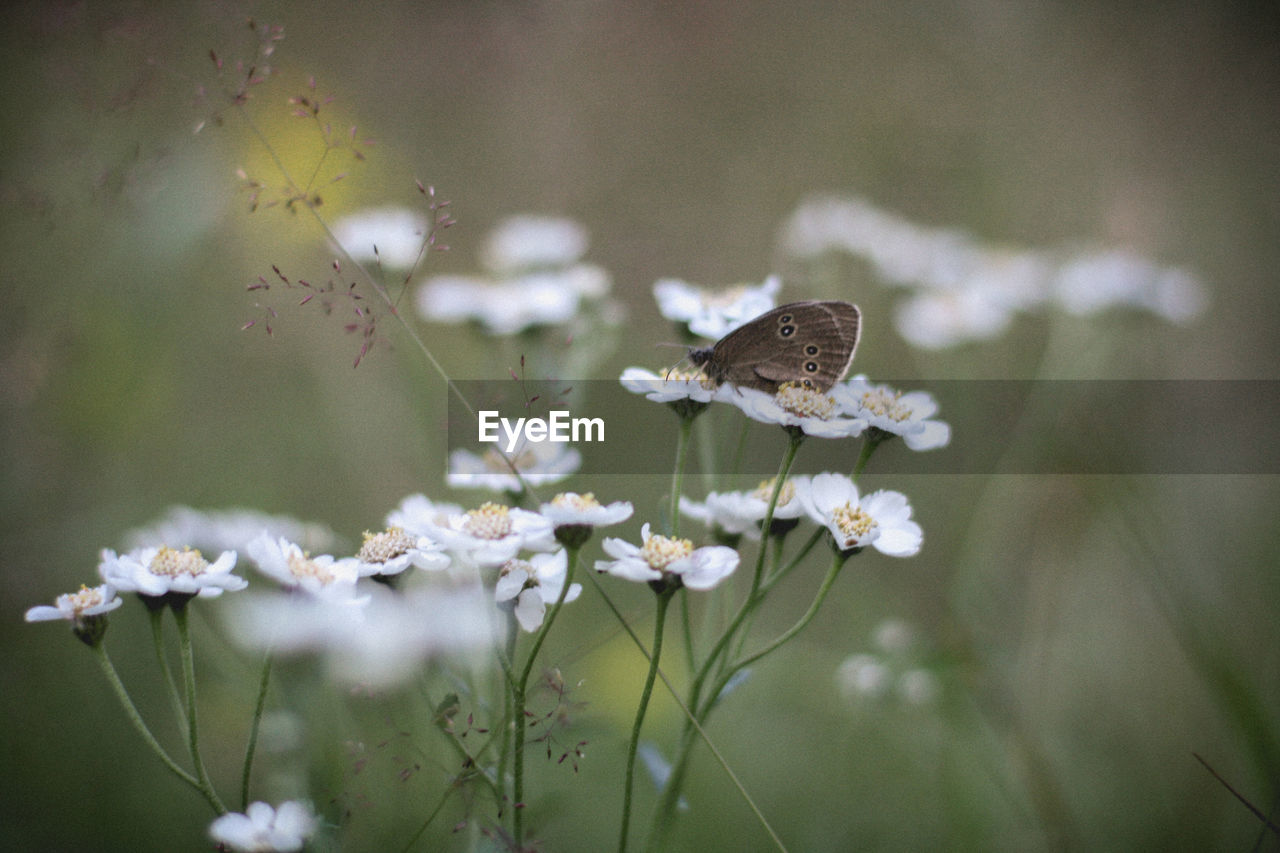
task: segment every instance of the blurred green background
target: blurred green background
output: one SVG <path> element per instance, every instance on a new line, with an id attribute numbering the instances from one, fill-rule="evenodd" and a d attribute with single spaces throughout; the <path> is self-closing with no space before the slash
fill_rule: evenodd
<path id="1" fill-rule="evenodd" d="M 0 831 L 7 849 L 201 850 L 210 813 L 144 750 L 84 648 L 61 626 L 22 624 L 24 609 L 94 580 L 98 552 L 177 502 L 205 508 L 245 506 L 327 523 L 353 541 L 411 491 L 452 498 L 444 488 L 443 385 L 397 329 L 354 371 L 357 343 L 340 324 L 272 292 L 276 335 L 239 330 L 268 299 L 245 288 L 276 265 L 294 278 L 327 279 L 332 253 L 308 216 L 250 208 L 235 171 L 281 184 L 265 148 L 222 98 L 197 95 L 217 83 L 208 54 L 251 60 L 256 44 L 244 18 L 285 26 L 285 36 L 246 109 L 288 168 L 302 174 L 315 166 L 319 136 L 286 103 L 314 78 L 330 121 L 378 140 L 362 165 L 337 156 L 347 179 L 323 191 L 329 221 L 368 204 L 415 204 L 414 178 L 435 186 L 458 220 L 425 272 L 472 272 L 487 228 L 512 212 L 556 213 L 582 221 L 628 315 L 615 355 L 588 379 L 672 360 L 655 342 L 679 340 L 655 309 L 649 287 L 663 275 L 716 285 L 800 272 L 778 250 L 778 228 L 811 192 L 856 194 L 924 225 L 961 227 L 994 244 L 1122 246 L 1195 271 L 1211 290 L 1208 314 L 1184 329 L 1139 315 L 1020 319 L 1001 340 L 938 353 L 911 352 L 889 323 L 893 296 L 852 264 L 846 290 L 810 294 L 790 279 L 783 296 L 855 298 L 867 319 L 857 369 L 892 379 L 1032 378 L 1279 378 L 1280 18 L 1268 4 L 905 3 L 26 3 L 3 12 L 5 114 L 0 181 L 6 273 L 0 375 L 3 386 L 3 744 Z M 851 563 L 824 612 L 798 641 L 767 660 L 712 721 L 711 734 L 790 849 L 1251 849 L 1277 849 L 1277 839 L 1192 758 L 1196 752 L 1275 821 L 1280 790 L 1280 497 L 1274 477 L 875 477 L 868 483 L 907 492 L 925 532 L 925 551 L 905 562 L 868 554 Z M 270 701 L 304 714 L 311 796 L 329 819 L 347 805 L 346 849 L 400 849 L 440 796 L 454 767 L 437 736 L 408 728 L 408 704 L 325 700 L 287 669 Z M 605 850 L 614 843 L 624 739 L 644 665 L 589 587 L 546 649 L 584 703 L 567 738 L 589 740 L 579 772 L 533 757 L 533 834 L 551 850 Z M 935 673 L 941 692 L 926 706 L 843 697 L 834 672 L 891 617 L 915 626 L 918 663 Z M 198 620 L 208 752 L 218 780 L 233 787 L 254 685 L 254 662 L 222 649 L 217 619 Z M 675 837 L 683 849 L 768 849 L 767 837 L 703 750 L 686 791 L 690 806 Z M 423 326 L 423 336 L 454 377 L 503 377 L 522 344 L 481 340 L 464 328 Z M 141 613 L 133 601 L 112 618 L 111 650 L 142 708 L 165 714 Z M 624 537 L 657 508 L 666 480 L 617 477 L 568 484 L 640 508 Z M 761 616 L 758 638 L 784 630 L 808 603 L 816 567 Z M 448 830 L 466 815 L 459 797 L 416 849 L 466 849 L 475 836 Z M 655 709 L 647 733 L 669 748 L 680 722 L 670 703 Z M 281 797 L 271 781 L 300 757 L 262 755 L 260 797 Z M 646 636 L 646 590 L 609 588 Z M 353 773 L 360 742 L 375 758 Z M 406 760 L 424 768 L 399 781 Z"/>

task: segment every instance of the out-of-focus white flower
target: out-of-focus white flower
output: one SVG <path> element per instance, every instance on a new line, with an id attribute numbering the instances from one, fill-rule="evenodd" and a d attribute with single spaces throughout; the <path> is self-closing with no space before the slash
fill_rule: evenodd
<path id="1" fill-rule="evenodd" d="M 702 590 L 713 588 L 730 575 L 738 566 L 739 554 L 733 549 L 722 546 L 708 546 L 695 549 L 690 540 L 650 534 L 650 527 L 647 523 L 642 526 L 642 545 L 638 547 L 622 539 L 606 538 L 602 545 L 604 552 L 614 559 L 596 561 L 595 570 L 640 583 L 654 581 L 667 577 L 678 578 L 683 585 L 691 589 Z"/>
<path id="2" fill-rule="evenodd" d="M 451 562 L 449 556 L 442 552 L 441 546 L 425 536 L 414 536 L 396 525 L 378 533 L 365 532 L 363 545 L 355 558 L 359 561 L 358 572 L 360 577 L 398 575 L 411 566 L 430 571 L 436 571 L 447 568 Z"/>
<path id="3" fill-rule="evenodd" d="M 989 340 L 999 336 L 1009 327 L 1014 315 L 1008 306 L 992 298 L 991 294 L 981 289 L 955 289 L 951 290 L 920 290 L 896 306 L 894 321 L 897 332 L 909 343 L 922 349 L 935 350 L 948 348 L 969 342 Z"/>
<path id="4" fill-rule="evenodd" d="M 872 637 L 874 645 L 887 654 L 900 656 L 909 652 L 916 640 L 916 631 L 909 623 L 901 619 L 886 619 L 877 625 L 873 632 Z"/>
<path id="5" fill-rule="evenodd" d="M 920 551 L 923 535 L 920 526 L 911 519 L 912 510 L 905 496 L 895 491 L 878 491 L 860 499 L 856 485 L 847 477 L 829 472 L 813 476 L 806 498 L 806 510 L 815 522 L 827 527 L 839 549 L 845 551 L 870 545 L 888 556 L 912 556 Z"/>
<path id="6" fill-rule="evenodd" d="M 237 562 L 237 554 L 233 551 L 224 551 L 212 565 L 195 549 L 176 549 L 165 546 L 143 547 L 119 556 L 111 549 L 103 549 L 99 566 L 99 575 L 117 591 L 137 593 L 148 596 L 161 596 L 172 593 L 210 598 L 220 596 L 224 590 L 236 591 L 247 587 L 247 580 L 231 573 Z"/>
<path id="7" fill-rule="evenodd" d="M 336 240 L 356 261 L 379 261 L 387 267 L 406 270 L 414 266 L 423 250 L 426 238 L 426 219 L 420 212 L 407 208 L 393 207 L 367 209 L 340 219 L 334 224 L 333 233 Z"/>
<path id="8" fill-rule="evenodd" d="M 276 809 L 263 802 L 250 803 L 245 813 L 229 813 L 219 816 L 210 824 L 209 832 L 213 840 L 234 850 L 252 853 L 271 853 L 275 851 L 299 851 L 318 828 L 318 821 L 307 805 L 296 801 L 286 801 Z"/>
<path id="9" fill-rule="evenodd" d="M 498 281 L 459 276 L 440 276 L 430 279 L 417 291 L 417 307 L 426 319 L 442 322 L 476 322 L 491 335 L 511 335 L 530 327 L 563 324 L 576 316 L 583 298 L 595 298 L 608 292 L 610 285 L 609 275 L 598 266 L 578 265 L 567 269 L 530 273 L 517 279 Z"/>
<path id="10" fill-rule="evenodd" d="M 123 599 L 119 598 L 110 584 L 104 584 L 93 588 L 82 585 L 78 592 L 58 595 L 53 606 L 45 605 L 38 605 L 27 610 L 24 617 L 27 622 L 59 620 L 70 620 L 80 625 L 86 618 L 102 615 L 123 605 Z"/>
<path id="11" fill-rule="evenodd" d="M 495 599 L 500 603 L 516 599 L 514 613 L 522 629 L 527 632 L 534 632 L 542 625 L 547 606 L 555 603 L 563 590 L 567 572 L 567 553 L 562 549 L 552 553 L 533 554 L 528 560 L 512 559 L 502 565 L 495 589 Z M 581 594 L 581 584 L 573 583 L 565 594 L 565 602 L 573 601 Z"/>
<path id="12" fill-rule="evenodd" d="M 1082 253 L 1070 259 L 1059 269 L 1055 279 L 1055 294 L 1058 301 L 1067 312 L 1078 315 L 1092 314 L 1114 306 L 1127 306 L 1148 310 L 1171 322 L 1186 323 L 1198 317 L 1204 311 L 1207 301 L 1203 287 L 1193 275 L 1182 269 L 1161 267 L 1134 253 L 1123 251 Z"/>
<path id="13" fill-rule="evenodd" d="M 463 449 L 454 450 L 449 456 L 449 471 L 445 479 L 451 488 L 479 488 L 511 493 L 520 493 L 525 487 L 511 471 L 508 458 L 529 485 L 536 486 L 558 483 L 578 471 L 581 465 L 581 453 L 566 442 L 531 442 L 521 439 L 515 449 L 504 458 L 496 449 L 490 448 L 482 455 Z"/>
<path id="14" fill-rule="evenodd" d="M 521 273 L 530 269 L 569 266 L 580 260 L 587 250 L 589 238 L 586 229 L 576 221 L 566 218 L 535 215 L 515 215 L 500 221 L 490 233 L 481 253 L 481 261 L 489 270 L 501 275 Z"/>
<path id="15" fill-rule="evenodd" d="M 661 315 L 674 322 L 686 324 L 690 331 L 696 335 L 713 339 L 718 339 L 774 307 L 776 296 L 782 285 L 778 276 L 769 276 L 760 286 L 742 285 L 717 292 L 695 286 L 677 279 L 662 279 L 655 283 L 653 290 Z"/>
<path id="16" fill-rule="evenodd" d="M 248 542 L 265 530 L 278 537 L 283 537 L 313 551 L 324 551 L 332 548 L 338 538 L 326 525 L 304 522 L 290 516 L 269 514 L 247 509 L 199 510 L 179 505 L 170 507 L 161 517 L 143 527 L 132 530 L 125 535 L 126 548 L 130 550 L 141 548 L 156 542 L 181 542 L 208 553 L 220 553 L 224 551 L 243 551 Z"/>
<path id="17" fill-rule="evenodd" d="M 491 335 L 511 335 L 531 327 L 564 324 L 576 318 L 583 300 L 598 300 L 609 293 L 612 283 L 610 273 L 595 265 L 578 262 L 587 247 L 586 231 L 573 221 L 546 217 L 524 216 L 507 219 L 496 228 L 482 253 L 482 262 L 493 275 L 480 277 L 452 275 L 435 276 L 427 280 L 416 292 L 416 306 L 425 319 L 441 322 L 474 322 Z"/>
<path id="18" fill-rule="evenodd" d="M 856 654 L 846 659 L 837 669 L 837 683 L 843 695 L 850 699 L 862 697 L 873 698 L 881 696 L 889 689 L 891 681 L 890 669 L 873 656 L 868 654 Z"/>
<path id="19" fill-rule="evenodd" d="M 932 395 L 922 391 L 901 393 L 887 385 L 873 385 L 863 376 L 859 375 L 833 387 L 830 394 L 848 415 L 864 420 L 872 427 L 902 437 L 908 448 L 918 451 L 934 449 L 946 446 L 950 440 L 950 426 L 943 421 L 929 420 L 939 409 Z"/>
<path id="20" fill-rule="evenodd" d="M 375 584 L 361 597 L 312 596 L 280 594 L 248 596 L 227 611 L 234 637 L 248 648 L 271 648 L 281 654 L 315 653 L 323 655 L 333 675 L 345 683 L 387 688 L 416 677 L 426 659 L 438 655 L 465 654 L 489 647 L 495 640 L 491 604 L 480 588 L 450 589 L 418 585 L 397 593 Z"/>
<path id="21" fill-rule="evenodd" d="M 825 438 L 842 438 L 859 436 L 867 426 L 866 420 L 845 415 L 831 396 L 790 382 L 783 384 L 775 395 L 751 388 L 744 388 L 726 383 L 719 388 L 715 399 L 733 404 L 753 420 L 801 429 L 807 435 Z"/>
<path id="22" fill-rule="evenodd" d="M 313 596 L 338 599 L 346 599 L 354 595 L 356 581 L 359 576 L 359 560 L 352 558 L 335 559 L 332 555 L 311 556 L 295 543 L 264 533 L 247 545 L 246 552 L 257 564 L 260 571 L 286 588 L 299 589 Z"/>
<path id="23" fill-rule="evenodd" d="M 895 324 L 905 341 L 925 349 L 941 349 L 972 341 L 989 340 L 1003 333 L 1019 312 L 1041 310 L 1053 300 L 1069 313 L 1087 315 L 1116 305 L 1142 308 L 1174 323 L 1187 323 L 1202 314 L 1207 301 L 1203 285 L 1186 270 L 1163 267 L 1128 251 L 1065 252 L 1058 250 L 1014 250 L 982 245 L 971 235 L 955 229 L 922 226 L 856 198 L 818 198 L 801 203 L 783 228 L 782 243 L 794 257 L 811 258 L 834 250 L 865 259 L 878 278 L 886 284 L 912 288 L 912 295 L 896 309 Z"/>

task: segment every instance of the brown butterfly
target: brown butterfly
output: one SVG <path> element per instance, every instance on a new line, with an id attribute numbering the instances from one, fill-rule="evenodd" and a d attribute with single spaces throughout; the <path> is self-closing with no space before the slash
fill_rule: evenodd
<path id="1" fill-rule="evenodd" d="M 765 313 L 729 333 L 711 347 L 691 350 L 688 356 L 717 386 L 725 382 L 776 394 L 780 383 L 793 382 L 823 392 L 842 379 L 850 366 L 859 339 L 860 312 L 856 305 L 842 301 L 803 301 L 781 306 Z"/>

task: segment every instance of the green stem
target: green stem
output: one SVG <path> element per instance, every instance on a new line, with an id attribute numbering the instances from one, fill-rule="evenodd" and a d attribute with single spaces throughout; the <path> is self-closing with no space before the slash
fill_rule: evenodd
<path id="1" fill-rule="evenodd" d="M 681 417 L 677 445 L 676 456 L 672 479 L 672 487 L 670 499 L 670 536 L 678 539 L 679 531 L 679 506 L 685 465 L 687 458 L 693 419 L 689 417 Z"/>
<path id="2" fill-rule="evenodd" d="M 186 737 L 186 712 L 168 659 L 164 650 L 162 617 L 163 619 L 164 607 L 153 607 L 147 606 L 148 615 L 150 622 L 153 644 L 159 667 L 163 675 L 172 707 L 184 738 Z"/>
<path id="3" fill-rule="evenodd" d="M 188 742 L 198 787 L 220 816 L 229 811 L 218 797 L 210 781 L 199 750 L 199 741 L 194 663 L 187 610 L 185 606 L 180 606 L 173 609 L 175 620 L 179 633 L 187 715 Z"/>
<path id="4" fill-rule="evenodd" d="M 708 697 L 706 709 L 710 710 L 716 697 L 735 673 L 778 648 L 793 638 L 811 622 L 828 594 L 845 560 L 844 556 L 837 553 L 827 574 L 819 588 L 812 603 L 804 615 L 789 629 L 760 650 L 731 664 L 717 681 L 715 687 Z"/>
<path id="5" fill-rule="evenodd" d="M 178 765 L 168 754 L 149 730 L 129 695 L 111 661 L 103 643 L 98 643 L 92 647 L 103 672 L 131 722 L 147 744 L 160 759 L 167 769 L 184 782 L 204 794 L 198 780 Z M 218 804 L 211 799 L 210 804 L 217 810 Z"/>
<path id="6" fill-rule="evenodd" d="M 514 689 L 515 742 L 513 755 L 514 767 L 513 798 L 515 847 L 521 850 L 523 842 L 523 811 L 524 752 L 526 725 L 525 721 L 528 680 L 541 647 L 561 609 L 572 583 L 578 559 L 579 548 L 566 548 L 568 563 L 564 583 L 557 599 L 545 616 Z"/>
<path id="7" fill-rule="evenodd" d="M 855 483 L 861 475 L 874 451 L 889 435 L 873 428 L 867 431 L 864 435 L 859 457 L 851 474 L 851 478 Z"/>
<path id="8" fill-rule="evenodd" d="M 666 612 L 674 591 L 668 589 L 657 593 L 656 611 L 653 643 L 650 653 L 650 665 L 633 725 L 628 748 L 625 782 L 623 810 L 618 847 L 619 853 L 625 853 L 628 839 L 629 824 L 632 807 L 634 779 L 634 770 L 639 738 L 657 674 L 662 647 Z"/>
<path id="9" fill-rule="evenodd" d="M 242 771 L 241 790 L 241 809 L 246 810 L 249 803 L 249 790 L 252 767 L 261 721 L 264 711 L 272 664 L 272 655 L 269 650 L 264 658 L 255 709 L 251 724 Z"/>

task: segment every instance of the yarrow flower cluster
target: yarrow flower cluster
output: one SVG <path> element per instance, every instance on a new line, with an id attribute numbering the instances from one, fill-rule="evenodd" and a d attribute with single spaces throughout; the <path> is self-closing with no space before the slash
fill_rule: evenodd
<path id="1" fill-rule="evenodd" d="M 926 349 L 941 349 L 972 341 L 989 340 L 1004 332 L 1018 313 L 1040 311 L 1052 305 L 1075 315 L 1091 314 L 1117 306 L 1148 311 L 1167 321 L 1185 325 L 1200 316 L 1208 303 L 1204 285 L 1188 270 L 1159 266 L 1129 250 L 1008 250 L 983 245 L 970 234 L 957 229 L 924 227 L 858 198 L 814 198 L 801 204 L 783 227 L 782 245 L 791 256 L 807 260 L 834 251 L 865 259 L 884 284 L 910 289 L 910 296 L 899 305 L 896 318 L 897 331 L 911 344 Z"/>
<path id="2" fill-rule="evenodd" d="M 740 558 L 734 549 L 723 546 L 710 546 L 695 548 L 691 540 L 652 534 L 648 522 L 642 526 L 641 534 L 642 544 L 638 546 L 618 538 L 605 538 L 602 548 L 613 559 L 596 561 L 595 571 L 638 582 L 651 582 L 660 581 L 678 584 L 694 590 L 708 590 L 719 584 L 736 569 Z"/>
<path id="3" fill-rule="evenodd" d="M 109 548 L 103 551 L 99 572 L 103 579 L 118 591 L 135 592 L 143 596 L 158 597 L 173 594 L 184 596 L 217 597 L 225 590 L 236 591 L 248 586 L 246 580 L 231 573 L 238 558 L 234 551 L 223 552 L 211 565 L 198 550 L 188 548 L 176 549 L 165 546 L 143 547 L 119 556 Z"/>
<path id="4" fill-rule="evenodd" d="M 318 827 L 318 820 L 307 805 L 297 801 L 287 801 L 275 808 L 264 802 L 252 802 L 243 813 L 226 813 L 210 823 L 209 834 L 214 841 L 232 850 L 250 853 L 266 853 L 270 851 L 300 851 Z"/>
<path id="5" fill-rule="evenodd" d="M 851 655 L 840 664 L 836 672 L 836 684 L 841 693 L 850 700 L 880 700 L 893 696 L 909 705 L 920 706 L 928 705 L 935 701 L 941 689 L 936 674 L 918 663 L 916 630 L 909 624 L 899 619 L 889 619 L 877 625 L 872 634 L 874 650 Z"/>
<path id="6" fill-rule="evenodd" d="M 700 502 L 681 497 L 681 512 L 717 530 L 723 536 L 733 537 L 745 535 L 752 539 L 760 539 L 760 528 L 766 515 L 776 484 L 776 478 L 759 483 L 755 489 L 744 491 L 711 492 Z M 775 528 L 784 523 L 793 523 L 806 514 L 805 499 L 811 482 L 808 476 L 796 476 L 787 479 L 779 491 L 777 502 L 772 516 Z"/>
<path id="7" fill-rule="evenodd" d="M 510 335 L 531 327 L 565 324 L 575 316 L 583 302 L 603 299 L 611 289 L 611 276 L 600 267 L 578 261 L 588 245 L 585 229 L 570 220 L 522 215 L 498 224 L 480 258 L 489 271 L 485 276 L 440 275 L 428 279 L 417 292 L 417 309 L 428 320 L 451 323 L 474 322 L 490 335 Z"/>
<path id="8" fill-rule="evenodd" d="M 504 455 L 492 447 L 482 455 L 463 449 L 451 451 L 446 482 L 452 488 L 477 488 L 517 495 L 525 490 L 525 483 L 534 487 L 558 483 L 578 471 L 581 465 L 581 453 L 566 442 L 532 442 L 522 439 L 512 452 Z M 512 470 L 513 466 L 520 473 L 518 478 Z"/>

